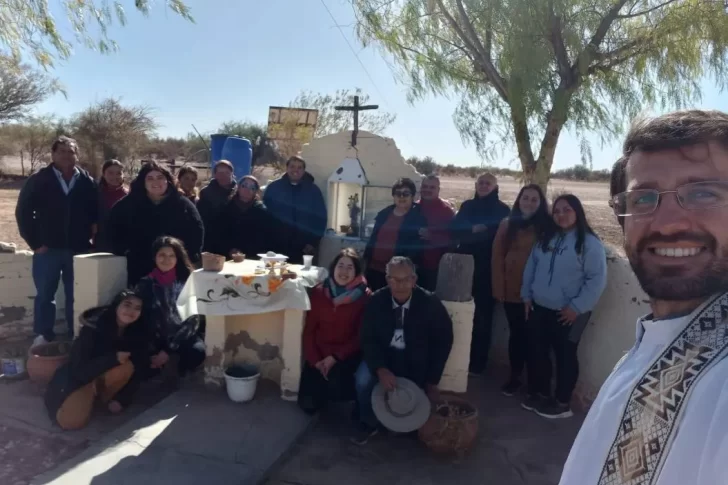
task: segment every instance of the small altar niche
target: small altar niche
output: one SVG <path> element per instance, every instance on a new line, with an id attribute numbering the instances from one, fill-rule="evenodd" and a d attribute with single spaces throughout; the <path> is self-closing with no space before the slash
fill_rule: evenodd
<path id="1" fill-rule="evenodd" d="M 362 227 L 363 217 L 363 204 L 365 196 L 365 187 L 369 184 L 366 175 L 358 159 L 352 158 L 346 158 L 328 178 L 328 226 L 336 234 L 341 236 L 358 238 L 363 237 Z"/>

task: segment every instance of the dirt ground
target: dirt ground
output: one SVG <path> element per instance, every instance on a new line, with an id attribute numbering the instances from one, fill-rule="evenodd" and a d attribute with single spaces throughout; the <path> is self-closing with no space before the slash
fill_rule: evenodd
<path id="1" fill-rule="evenodd" d="M 608 197 L 608 184 L 553 180 L 549 187 L 549 197 L 564 192 L 573 193 L 581 199 L 585 206 L 590 224 L 601 238 L 606 242 L 617 247 L 621 246 L 621 231 L 607 203 Z M 0 180 L 0 241 L 16 243 L 20 249 L 27 249 L 27 246 L 18 233 L 14 213 L 18 195 L 23 182 L 5 181 Z M 460 202 L 472 197 L 474 189 L 474 180 L 469 178 L 443 178 L 441 182 L 441 197 Z M 509 205 L 513 203 L 520 188 L 520 183 L 512 178 L 504 177 L 499 180 L 501 199 Z"/>

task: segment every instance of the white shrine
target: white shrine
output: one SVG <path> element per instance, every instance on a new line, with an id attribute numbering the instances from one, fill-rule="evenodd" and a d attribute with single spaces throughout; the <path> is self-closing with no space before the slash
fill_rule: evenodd
<path id="1" fill-rule="evenodd" d="M 413 180 L 419 188 L 423 176 L 406 163 L 393 139 L 379 136 L 365 131 L 358 131 L 356 146 L 352 147 L 352 131 L 345 131 L 315 139 L 303 147 L 301 156 L 306 160 L 308 172 L 313 176 L 325 199 L 328 217 L 327 232 L 320 244 L 318 264 L 325 267 L 342 248 L 353 247 L 362 253 L 378 212 L 392 203 L 391 187 L 397 179 L 407 177 Z M 352 225 L 350 208 L 352 201 L 357 200 L 359 210 Z"/>

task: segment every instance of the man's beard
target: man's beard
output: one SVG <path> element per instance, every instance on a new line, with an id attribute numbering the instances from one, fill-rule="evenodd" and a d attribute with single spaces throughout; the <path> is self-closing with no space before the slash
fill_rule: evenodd
<path id="1" fill-rule="evenodd" d="M 639 242 L 636 249 L 624 245 L 631 266 L 643 290 L 653 299 L 671 301 L 685 301 L 706 298 L 717 293 L 728 291 L 728 258 L 720 258 L 717 253 L 717 241 L 710 236 L 684 233 L 670 236 L 650 235 Z M 686 242 L 688 241 L 696 242 L 703 245 L 708 253 L 713 255 L 712 260 L 707 263 L 699 274 L 691 276 L 684 275 L 686 268 L 649 266 L 640 256 L 647 251 L 650 244 L 660 242 L 665 243 Z"/>

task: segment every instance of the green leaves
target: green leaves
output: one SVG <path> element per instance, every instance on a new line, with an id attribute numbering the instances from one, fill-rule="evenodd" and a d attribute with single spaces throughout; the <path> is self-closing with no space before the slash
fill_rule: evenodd
<path id="1" fill-rule="evenodd" d="M 539 173 L 549 174 L 556 142 L 563 127 L 577 133 L 595 130 L 605 142 L 619 135 L 626 123 L 646 106 L 657 104 L 661 109 L 680 108 L 700 98 L 699 79 L 710 74 L 722 88 L 725 84 L 728 41 L 728 19 L 723 2 L 696 0 L 352 0 L 358 20 L 357 32 L 364 44 L 374 43 L 395 58 L 400 74 L 409 82 L 411 100 L 454 92 L 462 97 L 454 118 L 465 143 L 472 143 L 483 158 L 490 161 L 502 153 L 498 143 L 516 143 L 525 174 L 534 173 L 540 162 Z M 589 162 L 591 148 L 581 143 L 582 160 Z M 499 89 L 505 84 L 507 96 Z"/>
<path id="2" fill-rule="evenodd" d="M 65 0 L 61 2 L 66 13 L 66 20 L 75 38 L 71 39 L 59 32 L 57 21 L 50 13 L 48 7 L 48 0 L 3 0 L 0 13 L 0 55 L 7 55 L 19 62 L 22 54 L 30 54 L 40 66 L 45 68 L 52 67 L 56 59 L 67 59 L 71 55 L 73 45 L 77 43 L 104 53 L 115 51 L 119 47 L 108 35 L 108 28 L 116 20 L 121 26 L 126 25 L 127 19 L 124 4 L 132 4 L 130 0 Z M 188 21 L 194 22 L 189 9 L 182 0 L 158 0 L 164 6 Z M 153 2 L 149 0 L 134 0 L 133 7 L 145 15 L 149 14 Z"/>

